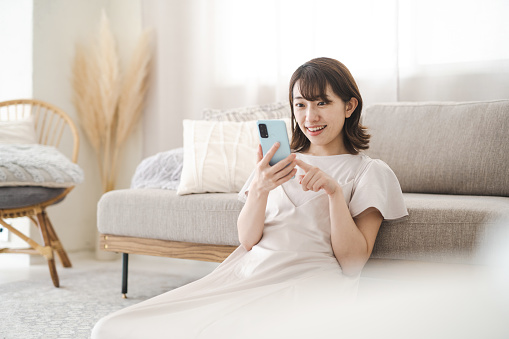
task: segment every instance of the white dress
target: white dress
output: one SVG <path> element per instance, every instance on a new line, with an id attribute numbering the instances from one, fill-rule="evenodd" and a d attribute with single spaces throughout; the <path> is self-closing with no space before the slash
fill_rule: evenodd
<path id="1" fill-rule="evenodd" d="M 327 318 L 342 327 L 334 315 L 336 310 L 347 307 L 356 296 L 358 277 L 345 277 L 333 253 L 330 238 L 330 218 L 328 196 L 323 190 L 319 192 L 303 192 L 296 178 L 270 191 L 266 211 L 265 227 L 261 241 L 248 252 L 241 245 L 210 274 L 194 282 L 109 315 L 100 320 L 93 329 L 92 338 L 305 338 L 316 335 L 316 328 L 322 328 Z M 383 162 L 361 154 L 354 155 L 316 156 L 297 154 L 298 158 L 321 169 L 340 182 L 352 216 L 356 216 L 369 207 L 377 208 L 385 219 L 397 219 L 408 215 L 403 199 L 399 182 L 390 168 Z M 239 199 L 244 201 L 252 176 L 239 194 Z M 333 326 L 321 334 L 337 337 Z"/>

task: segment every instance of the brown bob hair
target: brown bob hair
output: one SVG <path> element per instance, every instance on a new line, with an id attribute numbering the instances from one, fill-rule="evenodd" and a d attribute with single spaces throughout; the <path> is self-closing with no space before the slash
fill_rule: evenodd
<path id="1" fill-rule="evenodd" d="M 296 152 L 304 152 L 308 150 L 310 146 L 310 141 L 300 129 L 298 125 L 294 114 L 293 95 L 293 89 L 298 80 L 301 94 L 306 100 L 311 101 L 321 100 L 327 101 L 326 92 L 328 84 L 335 94 L 339 97 L 346 103 L 354 97 L 358 100 L 358 105 L 350 117 L 345 120 L 343 139 L 346 149 L 352 154 L 358 154 L 360 150 L 365 150 L 369 148 L 369 142 L 370 136 L 367 132 L 367 128 L 360 124 L 360 119 L 362 108 L 362 98 L 356 83 L 352 75 L 345 65 L 335 59 L 327 58 L 317 58 L 307 62 L 299 67 L 294 73 L 291 78 L 289 88 L 289 99 L 291 108 L 292 116 L 291 122 L 293 135 L 292 134 L 291 148 Z"/>

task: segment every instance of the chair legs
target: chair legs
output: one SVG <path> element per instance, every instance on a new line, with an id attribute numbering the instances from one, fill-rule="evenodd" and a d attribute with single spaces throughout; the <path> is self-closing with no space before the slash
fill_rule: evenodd
<path id="1" fill-rule="evenodd" d="M 26 242 L 31 247 L 27 248 L 19 248 L 14 249 L 8 248 L 4 248 L 0 249 L 0 253 L 14 253 L 37 254 L 46 258 L 49 268 L 52 280 L 55 287 L 59 287 L 59 280 L 56 268 L 54 256 L 54 251 L 56 251 L 64 267 L 71 267 L 71 263 L 54 230 L 44 209 L 39 209 L 36 213 L 37 218 L 30 216 L 28 216 L 33 223 L 38 227 L 43 241 L 42 245 L 38 243 L 15 228 L 3 220 L 3 216 L 0 217 L 0 224 L 12 232 Z"/>
<path id="2" fill-rule="evenodd" d="M 45 211 L 43 210 L 37 214 L 37 219 L 39 227 L 40 232 L 43 240 L 44 247 L 49 247 L 49 250 L 46 256 L 50 273 L 53 283 L 55 287 L 59 287 L 59 280 L 58 275 L 56 269 L 51 238 L 50 237 L 50 233 L 48 229 L 48 219 Z"/>
<path id="3" fill-rule="evenodd" d="M 72 267 L 71 262 L 58 237 L 52 225 L 46 212 L 44 210 L 43 213 L 46 224 L 47 229 L 52 248 L 57 254 L 64 268 L 68 268 Z"/>

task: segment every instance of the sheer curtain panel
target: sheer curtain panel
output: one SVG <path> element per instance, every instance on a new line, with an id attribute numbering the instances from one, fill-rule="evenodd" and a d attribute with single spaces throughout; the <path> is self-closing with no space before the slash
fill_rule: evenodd
<path id="1" fill-rule="evenodd" d="M 146 0 L 142 3 L 144 25 L 154 27 L 156 32 L 156 47 L 154 76 L 144 119 L 144 156 L 182 146 L 182 119 L 200 119 L 203 108 L 230 108 L 271 103 L 288 99 L 288 83 L 291 75 L 298 66 L 312 58 L 326 56 L 340 60 L 348 67 L 357 81 L 366 105 L 378 102 L 440 100 L 451 101 L 507 98 L 509 91 L 509 62 L 508 25 L 504 22 L 509 15 L 509 2 L 500 0 L 475 1 L 439 0 L 420 1 L 374 0 L 349 1 L 337 0 L 187 0 Z"/>

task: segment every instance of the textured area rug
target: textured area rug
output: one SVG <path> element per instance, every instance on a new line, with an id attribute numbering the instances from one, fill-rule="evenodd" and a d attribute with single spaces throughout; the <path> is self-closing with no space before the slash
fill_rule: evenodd
<path id="1" fill-rule="evenodd" d="M 345 338 L 369 338 L 392 339 L 407 338 L 418 329 L 418 338 L 509 338 L 507 319 L 509 313 L 508 270 L 497 272 L 500 276 L 474 271 L 469 267 L 459 270 L 446 265 L 439 270 L 448 272 L 443 278 L 437 277 L 439 268 L 433 264 L 433 268 L 414 262 L 405 264 L 374 260 L 366 267 L 361 280 L 358 317 L 348 311 L 343 319 L 348 319 L 341 330 Z M 29 269 L 28 278 L 18 282 L 7 282 L 0 284 L 0 339 L 63 338 L 81 339 L 90 337 L 92 328 L 101 317 L 168 291 L 204 276 L 213 270 L 218 264 L 163 258 L 158 263 L 134 260 L 130 263 L 128 299 L 121 299 L 120 287 L 121 281 L 120 262 L 104 262 L 71 258 L 75 267 L 68 269 L 58 266 L 61 288 L 54 288 L 45 265 Z M 0 262 L 0 278 L 7 276 L 5 267 Z M 306 335 L 303 338 L 336 337 Z"/>
<path id="2" fill-rule="evenodd" d="M 153 297 L 178 287 L 195 279 L 196 277 L 173 275 L 166 272 L 156 272 L 130 268 L 129 273 L 129 288 L 128 299 L 122 299 L 120 291 L 121 279 L 120 268 L 112 270 L 110 265 L 106 264 L 103 268 L 99 263 L 98 268 L 81 269 L 77 268 L 65 269 L 58 266 L 61 288 L 54 288 L 48 275 L 46 279 L 31 279 L 19 282 L 8 283 L 0 285 L 0 339 L 61 338 L 90 338 L 91 331 L 96 322 L 102 317 L 110 313 Z"/>

